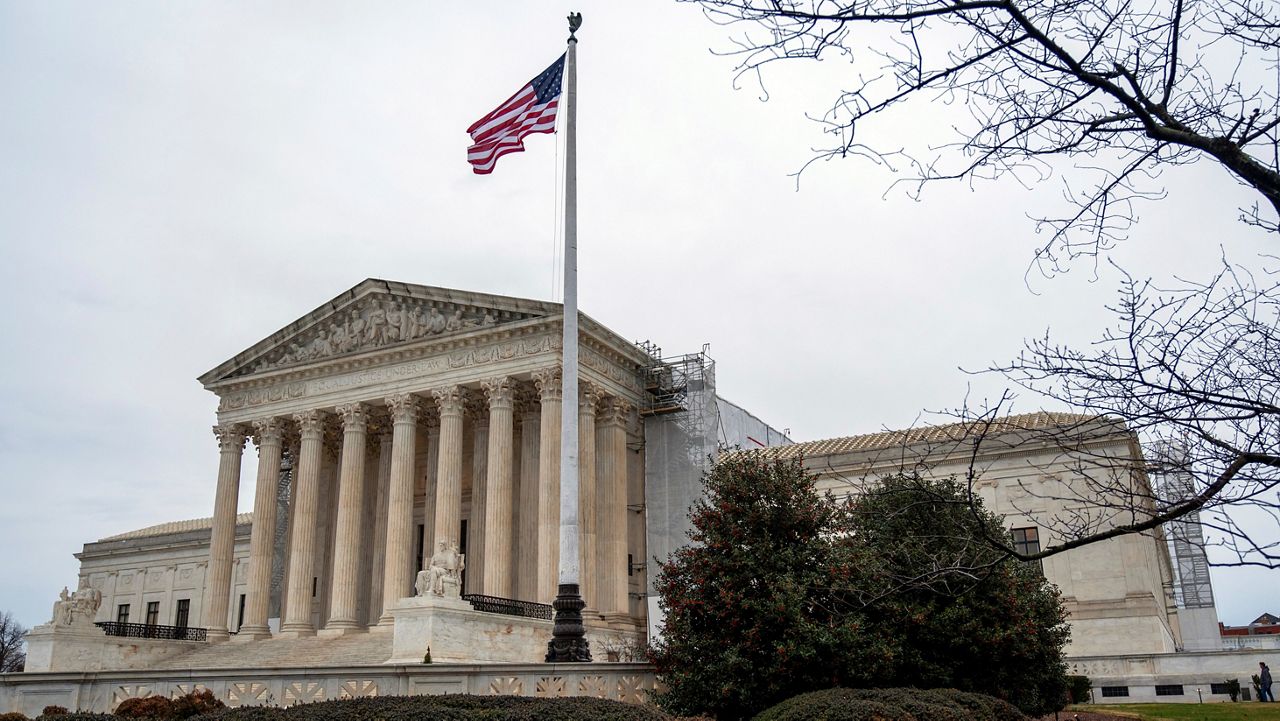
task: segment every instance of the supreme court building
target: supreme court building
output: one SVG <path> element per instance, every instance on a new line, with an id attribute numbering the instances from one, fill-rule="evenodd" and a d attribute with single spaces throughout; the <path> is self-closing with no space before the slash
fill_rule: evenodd
<path id="1" fill-rule="evenodd" d="M 655 680 L 636 652 L 660 631 L 661 615 L 650 583 L 660 560 L 687 541 L 689 507 L 701 492 L 700 477 L 717 454 L 739 448 L 803 459 L 825 492 L 849 493 L 885 474 L 924 466 L 937 475 L 963 474 L 976 457 L 981 473 L 976 490 L 1023 544 L 1052 542 L 1054 530 L 1037 524 L 1065 498 L 1088 498 L 1090 470 L 1040 431 L 1066 428 L 1081 433 L 1086 458 L 1119 460 L 1122 467 L 1141 468 L 1143 450 L 1128 429 L 1097 419 L 1041 413 L 1007 419 L 977 457 L 964 451 L 965 430 L 950 426 L 798 443 L 717 394 L 713 361 L 703 352 L 667 356 L 652 344 L 630 342 L 583 314 L 579 339 L 579 559 L 588 643 L 597 663 L 549 669 L 542 662 L 558 580 L 562 306 L 548 302 L 368 279 L 202 375 L 198 380 L 220 399 L 209 456 L 211 517 L 149 526 L 84 544 L 75 591 L 64 589 L 49 621 L 29 634 L 28 673 L 0 677 L 0 710 L 36 712 L 46 704 L 108 711 L 124 698 L 209 688 L 230 704 L 284 704 L 363 695 L 454 692 L 600 696 L 639 701 Z M 1163 532 L 1121 537 L 1052 557 L 1042 567 L 1064 596 L 1073 626 L 1069 657 L 1079 670 L 1140 697 L 1153 688 L 1218 680 L 1246 659 L 1222 655 L 1207 577 L 1195 603 Z M 253 482 L 253 512 L 237 514 L 241 482 Z M 256 478 L 240 477 L 245 451 L 258 453 Z"/>

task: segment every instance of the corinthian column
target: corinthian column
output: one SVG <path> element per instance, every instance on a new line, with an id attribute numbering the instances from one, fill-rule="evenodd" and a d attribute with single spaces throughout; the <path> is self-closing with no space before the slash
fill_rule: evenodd
<path id="1" fill-rule="evenodd" d="M 484 585 L 485 573 L 486 512 L 487 494 L 489 419 L 487 404 L 473 397 L 469 403 L 468 414 L 471 420 L 472 436 L 472 466 L 469 523 L 468 521 L 466 593 L 489 594 Z"/>
<path id="2" fill-rule="evenodd" d="M 603 406 L 597 430 L 598 470 L 598 571 L 601 585 L 599 589 L 599 608 L 607 621 L 616 624 L 628 624 L 629 611 L 628 594 L 627 540 L 628 536 L 626 430 L 631 406 L 622 399 L 610 398 Z"/>
<path id="3" fill-rule="evenodd" d="M 229 637 L 227 626 L 234 540 L 241 465 L 245 434 L 242 427 L 234 424 L 225 424 L 214 427 L 213 431 L 219 442 L 220 458 L 215 497 L 215 504 L 211 534 L 204 614 L 204 621 L 210 640 L 222 640 Z"/>
<path id="4" fill-rule="evenodd" d="M 432 546 L 424 550 L 424 564 L 427 563 L 442 541 L 448 546 L 459 545 L 461 513 L 461 479 L 463 448 L 462 424 L 466 397 L 466 391 L 459 385 L 431 391 L 439 408 L 440 422 L 440 440 L 439 445 L 434 528 L 435 536 Z"/>
<path id="5" fill-rule="evenodd" d="M 587 610 L 596 612 L 600 608 L 599 589 L 596 560 L 597 546 L 597 528 L 596 507 L 597 499 L 595 417 L 597 406 L 601 396 L 597 388 L 582 380 L 579 395 L 579 492 L 578 507 L 580 547 L 581 593 Z"/>
<path id="6" fill-rule="evenodd" d="M 537 580 L 535 601 L 550 604 L 555 599 L 558 589 L 560 503 L 560 460 L 562 396 L 561 373 L 560 368 L 546 368 L 534 372 L 533 376 L 541 404 L 538 463 L 537 530 Z"/>
<path id="7" fill-rule="evenodd" d="M 538 481 L 540 438 L 540 424 L 539 409 L 526 400 L 520 419 L 521 424 L 520 477 L 518 507 L 518 533 L 515 545 L 517 557 L 515 561 L 517 585 L 515 597 L 521 600 L 537 600 L 540 560 L 538 539 L 540 490 Z"/>
<path id="8" fill-rule="evenodd" d="M 312 409 L 294 416 L 300 431 L 301 443 L 296 473 L 295 501 L 292 510 L 286 613 L 281 625 L 281 634 L 296 635 L 311 635 L 315 630 L 312 618 L 312 593 L 314 573 L 320 471 L 322 462 L 325 413 Z"/>
<path id="9" fill-rule="evenodd" d="M 385 430 L 379 434 L 379 460 L 374 512 L 375 520 L 371 541 L 373 548 L 373 556 L 369 571 L 369 600 L 367 612 L 369 625 L 378 624 L 382 616 L 385 575 L 386 544 L 389 508 L 390 474 L 392 463 L 392 453 L 393 435 L 390 430 Z"/>
<path id="10" fill-rule="evenodd" d="M 379 624 L 393 623 L 389 610 L 403 597 L 412 595 L 414 479 L 417 427 L 420 404 L 417 398 L 410 394 L 400 394 L 385 399 L 393 417 L 393 434 L 390 442 L 391 450 L 385 546 L 385 566 L 382 573 L 383 581 Z"/>
<path id="11" fill-rule="evenodd" d="M 258 441 L 259 458 L 255 492 L 254 513 L 250 539 L 249 578 L 246 594 L 245 617 L 240 633 L 252 638 L 269 637 L 268 616 L 281 460 L 283 425 L 280 420 L 272 418 L 253 422 Z"/>
<path id="12" fill-rule="evenodd" d="M 342 630 L 355 629 L 361 625 L 357 616 L 360 551 L 359 547 L 362 511 L 367 427 L 366 407 L 360 402 L 336 407 L 343 419 L 344 429 L 338 497 L 338 513 L 335 532 L 333 574 L 330 597 L 330 616 L 324 628 Z"/>
<path id="13" fill-rule="evenodd" d="M 507 598 L 512 598 L 514 569 L 512 561 L 513 511 L 513 417 L 514 383 L 508 376 L 484 381 L 482 386 L 489 400 L 488 467 L 485 504 L 484 585 L 486 594 Z"/>

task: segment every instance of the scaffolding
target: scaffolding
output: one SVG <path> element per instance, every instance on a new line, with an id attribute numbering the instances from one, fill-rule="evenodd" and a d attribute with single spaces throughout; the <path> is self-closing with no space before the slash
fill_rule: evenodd
<path id="1" fill-rule="evenodd" d="M 649 428 L 649 419 L 659 419 L 658 423 L 675 425 L 685 445 L 688 460 L 695 466 L 705 471 L 717 446 L 715 381 L 715 364 L 708 354 L 709 343 L 696 353 L 664 357 L 661 348 L 648 340 L 636 343 L 651 358 L 650 363 L 641 370 L 641 385 L 645 389 L 647 402 L 639 411 Z"/>
<path id="2" fill-rule="evenodd" d="M 1194 511 L 1165 525 L 1174 575 L 1172 580 L 1174 599 L 1178 608 L 1192 609 L 1214 607 L 1214 600 L 1199 511 Z M 1195 495 L 1194 477 L 1190 470 L 1186 449 L 1175 443 L 1165 441 L 1154 445 L 1150 455 L 1151 466 L 1150 475 L 1160 498 L 1166 503 L 1175 503 Z"/>

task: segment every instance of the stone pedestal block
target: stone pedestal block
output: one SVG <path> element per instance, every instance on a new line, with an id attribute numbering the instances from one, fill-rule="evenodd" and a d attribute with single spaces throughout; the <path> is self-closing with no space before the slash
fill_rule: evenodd
<path id="1" fill-rule="evenodd" d="M 430 645 L 433 663 L 526 663 L 541 660 L 551 635 L 552 621 L 474 611 L 466 601 L 454 598 L 424 596 L 404 599 L 391 610 L 394 621 L 393 653 L 387 664 L 421 664 Z"/>

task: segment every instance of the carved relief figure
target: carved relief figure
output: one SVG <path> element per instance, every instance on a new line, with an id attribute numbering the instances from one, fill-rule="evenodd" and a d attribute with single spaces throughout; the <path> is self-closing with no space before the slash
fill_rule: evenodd
<path id="1" fill-rule="evenodd" d="M 375 303 L 366 321 L 366 325 L 364 339 L 366 343 L 371 343 L 375 345 L 383 345 L 386 341 L 386 329 L 387 317 L 385 312 L 381 306 Z"/>
<path id="2" fill-rule="evenodd" d="M 434 307 L 430 309 L 429 326 L 429 330 L 431 334 L 438 334 L 446 330 L 447 322 L 443 315 Z"/>
<path id="3" fill-rule="evenodd" d="M 455 310 L 446 323 L 445 330 L 450 331 L 462 330 L 464 324 L 463 322 L 461 310 Z"/>
<path id="4" fill-rule="evenodd" d="M 395 342 L 408 337 L 404 332 L 404 324 L 407 318 L 402 305 L 398 306 L 390 301 L 387 305 L 386 317 L 387 319 L 387 328 L 385 334 L 388 342 Z"/>

